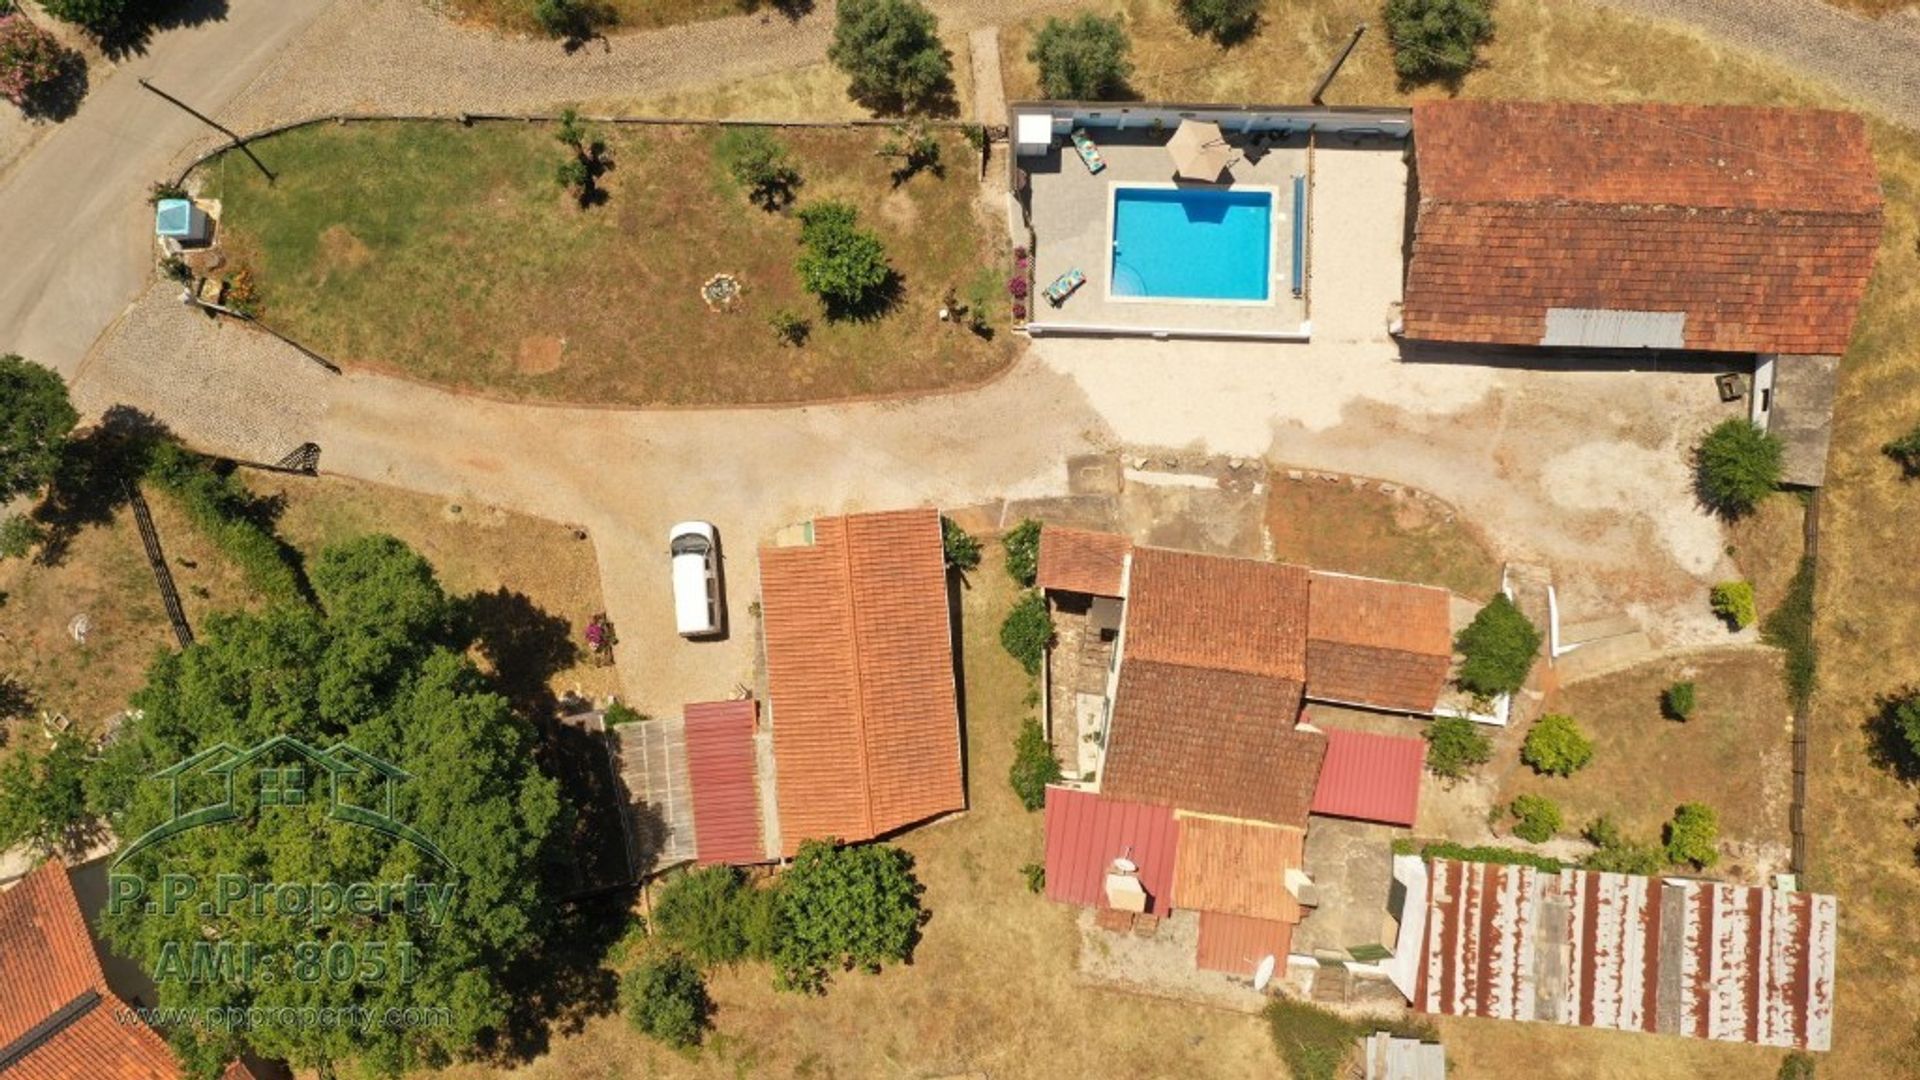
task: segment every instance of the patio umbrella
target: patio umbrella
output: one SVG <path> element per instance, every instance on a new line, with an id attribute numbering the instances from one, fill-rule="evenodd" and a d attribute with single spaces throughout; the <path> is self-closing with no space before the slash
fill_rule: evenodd
<path id="1" fill-rule="evenodd" d="M 1173 159 L 1176 175 L 1183 179 L 1212 182 L 1217 180 L 1229 163 L 1232 149 L 1225 140 L 1216 122 L 1184 120 L 1166 146 Z"/>

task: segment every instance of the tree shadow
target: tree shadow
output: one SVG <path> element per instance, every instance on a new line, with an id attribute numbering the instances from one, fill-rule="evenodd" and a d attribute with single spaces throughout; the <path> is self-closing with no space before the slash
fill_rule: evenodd
<path id="1" fill-rule="evenodd" d="M 815 6 L 814 0 L 738 0 L 740 9 L 743 14 L 753 14 L 765 9 L 780 14 L 790 22 L 797 22 L 814 10 Z"/>
<path id="2" fill-rule="evenodd" d="M 30 716 L 35 708 L 36 700 L 30 688 L 11 674 L 0 672 L 0 724 Z M 4 729 L 0 729 L 0 745 L 4 745 Z"/>
<path id="3" fill-rule="evenodd" d="M 889 268 L 886 277 L 881 283 L 854 300 L 835 299 L 822 301 L 827 320 L 835 322 L 869 322 L 884 316 L 896 307 L 905 294 L 905 279 L 896 269 Z"/>
<path id="4" fill-rule="evenodd" d="M 77 111 L 89 88 L 89 77 L 84 57 L 77 52 L 67 51 L 62 55 L 57 76 L 31 88 L 20 103 L 21 114 L 30 120 L 58 122 L 71 118 Z"/>
<path id="5" fill-rule="evenodd" d="M 117 405 L 108 410 L 96 426 L 68 443 L 48 494 L 35 515 L 48 529 L 38 560 L 46 566 L 58 565 L 65 559 L 77 534 L 88 527 L 108 524 L 127 501 L 126 486 L 137 481 L 149 465 L 155 447 L 170 436 L 165 426 L 151 415 L 130 406 Z"/>
<path id="6" fill-rule="evenodd" d="M 170 4 L 162 0 L 148 0 L 148 2 L 131 4 L 128 11 L 118 19 L 85 27 L 109 59 L 117 62 L 146 54 L 155 33 L 166 30 L 196 27 L 225 20 L 229 13 L 228 0 L 184 0 Z"/>
<path id="7" fill-rule="evenodd" d="M 1871 763 L 1890 772 L 1901 781 L 1910 783 L 1920 779 L 1920 750 L 1910 738 L 1899 714 L 1904 705 L 1920 714 L 1920 688 L 1909 687 L 1894 693 L 1882 695 L 1876 699 L 1874 712 L 1862 726 L 1867 738 L 1867 754 Z"/>
<path id="8" fill-rule="evenodd" d="M 489 1049 L 500 1063 L 524 1064 L 547 1053 L 554 1038 L 578 1034 L 592 1018 L 608 1015 L 617 1007 L 618 979 L 607 963 L 630 922 L 629 892 L 623 891 L 563 904 L 546 933 L 544 947 L 530 952 L 502 980 L 513 1001 L 508 1018 Z"/>
<path id="9" fill-rule="evenodd" d="M 558 672 L 579 662 L 581 651 L 567 619 L 541 609 L 526 594 L 504 587 L 495 590 L 471 594 L 455 600 L 456 619 L 491 667 L 500 690 L 526 715 L 550 716 L 555 700 L 547 682 Z"/>

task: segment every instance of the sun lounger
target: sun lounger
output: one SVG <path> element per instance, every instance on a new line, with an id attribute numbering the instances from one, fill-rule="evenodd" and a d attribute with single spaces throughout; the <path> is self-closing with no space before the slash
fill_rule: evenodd
<path id="1" fill-rule="evenodd" d="M 1091 174 L 1096 174 L 1102 171 L 1106 166 L 1098 147 L 1083 130 L 1076 129 L 1071 132 L 1070 137 L 1081 159 Z"/>
<path id="2" fill-rule="evenodd" d="M 1080 269 L 1075 268 L 1065 272 L 1044 290 L 1044 294 L 1051 303 L 1057 306 L 1063 303 L 1085 280 L 1085 275 Z"/>

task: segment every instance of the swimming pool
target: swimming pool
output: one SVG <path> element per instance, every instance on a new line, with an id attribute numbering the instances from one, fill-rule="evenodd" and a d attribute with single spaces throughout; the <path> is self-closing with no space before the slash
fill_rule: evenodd
<path id="1" fill-rule="evenodd" d="M 1271 293 L 1271 262 L 1274 245 L 1271 226 L 1274 195 L 1271 189 L 1186 189 L 1171 187 L 1116 187 L 1113 192 L 1111 297 L 1255 302 L 1268 300 Z"/>

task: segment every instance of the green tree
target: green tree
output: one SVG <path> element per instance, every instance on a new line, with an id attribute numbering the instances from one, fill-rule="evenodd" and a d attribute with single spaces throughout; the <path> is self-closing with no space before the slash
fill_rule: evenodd
<path id="1" fill-rule="evenodd" d="M 792 201 L 795 189 L 802 183 L 799 171 L 791 162 L 787 149 L 766 127 L 729 127 L 716 142 L 716 154 L 734 181 L 744 189 L 753 203 L 768 211 L 780 209 Z"/>
<path id="2" fill-rule="evenodd" d="M 1710 592 L 1710 605 L 1715 614 L 1726 620 L 1736 629 L 1744 629 L 1752 625 L 1757 619 L 1756 602 L 1752 584 L 1742 581 L 1729 581 L 1714 585 Z"/>
<path id="3" fill-rule="evenodd" d="M 1751 511 L 1778 486 L 1781 478 L 1783 447 L 1779 439 L 1742 418 L 1729 418 L 1710 430 L 1695 447 L 1696 488 L 1701 500 L 1709 509 L 1728 517 L 1738 517 Z"/>
<path id="4" fill-rule="evenodd" d="M 1516 797 L 1508 808 L 1515 819 L 1514 833 L 1522 838 L 1535 843 L 1543 843 L 1553 838 L 1562 827 L 1562 816 L 1556 803 L 1542 796 L 1531 794 L 1523 794 Z"/>
<path id="5" fill-rule="evenodd" d="M 1047 648 L 1053 640 L 1054 627 L 1043 596 L 1036 590 L 1029 590 L 1021 595 L 1003 621 L 1000 631 L 1000 640 L 1005 650 L 1018 661 L 1030 676 L 1038 676 Z"/>
<path id="6" fill-rule="evenodd" d="M 48 534 L 46 527 L 28 513 L 20 513 L 0 521 L 0 559 L 23 558 L 32 552 L 34 548 L 46 541 Z"/>
<path id="7" fill-rule="evenodd" d="M 1584 869 L 1606 872 L 1645 875 L 1657 874 L 1666 866 L 1665 852 L 1659 846 L 1641 843 L 1626 838 L 1612 818 L 1604 815 L 1590 822 L 1583 831 L 1584 837 L 1597 848 L 1580 862 Z"/>
<path id="8" fill-rule="evenodd" d="M 554 780 L 540 772 L 537 732 L 468 660 L 469 640 L 455 632 L 452 605 L 422 558 L 391 537 L 371 537 L 325 550 L 311 574 L 320 606 L 288 605 L 208 617 L 196 645 L 157 658 L 125 727 L 87 786 L 95 805 L 108 808 L 117 836 L 136 838 L 170 818 L 168 784 L 141 779 L 218 744 L 245 749 L 282 734 L 321 750 L 342 743 L 410 774 L 391 788 L 393 816 L 425 837 L 445 857 L 328 818 L 326 798 L 263 807 L 258 784 L 234 788 L 239 821 L 185 833 L 128 856 L 118 870 L 153 883 L 163 871 L 206 883 L 232 873 L 260 883 L 432 881 L 453 886 L 450 908 L 438 920 L 415 910 L 405 918 L 331 920 L 320 926 L 242 905 L 213 915 L 132 904 L 103 916 L 103 929 L 116 950 L 158 973 L 171 948 L 211 936 L 249 942 L 278 961 L 252 977 L 214 983 L 158 978 L 158 1006 L 192 1009 L 218 1007 L 447 1008 L 447 1026 L 357 1030 L 295 1025 L 258 1026 L 236 1036 L 257 1054 L 325 1072 L 355 1061 L 364 1073 L 396 1073 L 457 1057 L 505 1028 L 518 995 L 509 973 L 533 970 L 546 945 L 571 819 Z M 285 964 L 299 944 L 318 937 L 330 944 L 412 946 L 411 979 L 305 980 Z M 234 1047 L 214 1032 L 182 1031 L 175 1036 L 189 1053 Z M 379 805 L 372 787 L 356 789 L 359 805 Z"/>
<path id="9" fill-rule="evenodd" d="M 57 373 L 12 354 L 0 356 L 0 503 L 39 491 L 54 475 L 79 416 L 70 403 L 66 386 Z"/>
<path id="10" fill-rule="evenodd" d="M 941 516 L 943 547 L 948 568 L 965 573 L 978 567 L 982 553 L 980 541 L 950 518 Z"/>
<path id="11" fill-rule="evenodd" d="M 876 234 L 857 227 L 857 211 L 850 203 L 834 200 L 817 203 L 800 210 L 802 251 L 797 266 L 803 286 L 822 300 L 830 316 L 857 315 L 874 309 L 892 277 L 882 242 Z"/>
<path id="12" fill-rule="evenodd" d="M 1787 1053 L 1783 1058 L 1775 1080 L 1815 1080 L 1816 1072 L 1816 1059 L 1806 1052 L 1795 1050 Z"/>
<path id="13" fill-rule="evenodd" d="M 57 734 L 45 748 L 23 747 L 0 763 L 0 851 L 25 843 L 39 855 L 78 854 L 86 850 L 95 837 L 96 818 L 89 806 L 85 785 L 89 748 L 85 741 L 70 731 Z"/>
<path id="14" fill-rule="evenodd" d="M 951 57 L 939 39 L 937 17 L 917 0 L 841 0 L 828 58 L 850 78 L 850 96 L 884 114 L 934 108 L 951 90 Z"/>
<path id="15" fill-rule="evenodd" d="M 563 145 L 577 152 L 583 151 L 589 136 L 587 129 L 581 122 L 577 111 L 570 107 L 563 110 L 555 129 L 554 138 Z"/>
<path id="16" fill-rule="evenodd" d="M 44 0 L 42 6 L 46 13 L 65 22 L 80 26 L 98 35 L 106 35 L 136 27 L 152 18 L 159 6 L 156 0 Z"/>
<path id="17" fill-rule="evenodd" d="M 1043 525 L 1037 519 L 1027 518 L 1022 520 L 1002 537 L 1002 544 L 1006 553 L 1005 567 L 1008 574 L 1015 582 L 1023 587 L 1033 587 L 1037 579 L 1039 550 Z"/>
<path id="18" fill-rule="evenodd" d="M 1684 722 L 1692 717 L 1696 707 L 1696 687 L 1693 681 L 1677 681 L 1663 691 L 1661 703 L 1663 714 L 1671 719 Z"/>
<path id="19" fill-rule="evenodd" d="M 1665 847 L 1668 861 L 1675 864 L 1686 863 L 1698 869 L 1705 869 L 1714 865 L 1718 858 L 1718 829 L 1717 816 L 1712 808 L 1700 803 L 1687 803 L 1678 807 L 1673 818 L 1665 827 Z"/>
<path id="20" fill-rule="evenodd" d="M 1044 807 L 1046 786 L 1062 778 L 1060 765 L 1038 721 L 1030 717 L 1023 722 L 1015 743 L 1015 757 L 1009 775 L 1009 781 L 1024 808 L 1030 812 Z"/>
<path id="21" fill-rule="evenodd" d="M 1568 776 L 1589 764 L 1593 755 L 1593 745 L 1571 716 L 1556 713 L 1542 716 L 1527 733 L 1521 752 L 1521 760 L 1539 773 L 1563 777 Z"/>
<path id="22" fill-rule="evenodd" d="M 921 886 L 913 875 L 911 857 L 896 847 L 878 843 L 845 848 L 831 841 L 805 841 L 781 878 L 778 891 L 780 931 L 772 955 L 779 988 L 814 993 L 823 992 L 832 968 L 856 968 L 876 973 L 884 963 L 909 959 L 922 921 Z"/>
<path id="23" fill-rule="evenodd" d="M 1428 742 L 1427 765 L 1437 775 L 1450 778 L 1461 778 L 1472 767 L 1485 763 L 1492 758 L 1492 741 L 1479 731 L 1478 725 L 1462 717 L 1441 717 L 1430 722 L 1423 733 Z"/>
<path id="24" fill-rule="evenodd" d="M 1516 691 L 1524 685 L 1542 641 L 1541 634 L 1504 594 L 1497 594 L 1456 637 L 1456 649 L 1465 657 L 1456 678 L 1461 687 L 1474 694 L 1489 697 Z"/>
<path id="25" fill-rule="evenodd" d="M 1066 20 L 1050 16 L 1032 41 L 1027 58 L 1038 66 L 1040 86 L 1048 98 L 1075 100 L 1107 100 L 1125 95 L 1133 66 L 1129 58 L 1130 41 L 1119 20 L 1088 12 Z"/>
<path id="26" fill-rule="evenodd" d="M 1229 45 L 1245 39 L 1252 34 L 1258 23 L 1261 0 L 1179 0 L 1178 6 L 1182 21 L 1191 34 L 1212 37 L 1218 44 Z"/>
<path id="27" fill-rule="evenodd" d="M 1494 23 L 1489 0 L 1386 0 L 1383 15 L 1392 49 L 1395 71 L 1405 83 L 1460 80 L 1477 65 L 1478 48 L 1493 37 Z"/>
<path id="28" fill-rule="evenodd" d="M 674 877 L 662 889 L 653 907 L 653 924 L 658 934 L 704 966 L 735 963 L 744 956 L 748 945 L 742 920 L 747 889 L 738 870 L 729 866 L 709 866 Z"/>
<path id="29" fill-rule="evenodd" d="M 80 59 L 77 54 L 61 45 L 57 38 L 36 26 L 25 17 L 0 4 L 0 96 L 31 114 L 38 108 L 37 98 L 41 91 L 61 78 Z"/>
<path id="30" fill-rule="evenodd" d="M 571 42 L 581 42 L 593 37 L 604 28 L 618 23 L 617 12 L 609 5 L 588 0 L 535 0 L 533 11 L 534 20 L 549 36 Z"/>
<path id="31" fill-rule="evenodd" d="M 709 1022 L 711 1002 L 699 970 L 685 957 L 672 953 L 651 955 L 623 979 L 621 989 L 623 1011 L 632 1025 L 643 1034 L 674 1047 L 685 1049 L 698 1045 Z"/>

